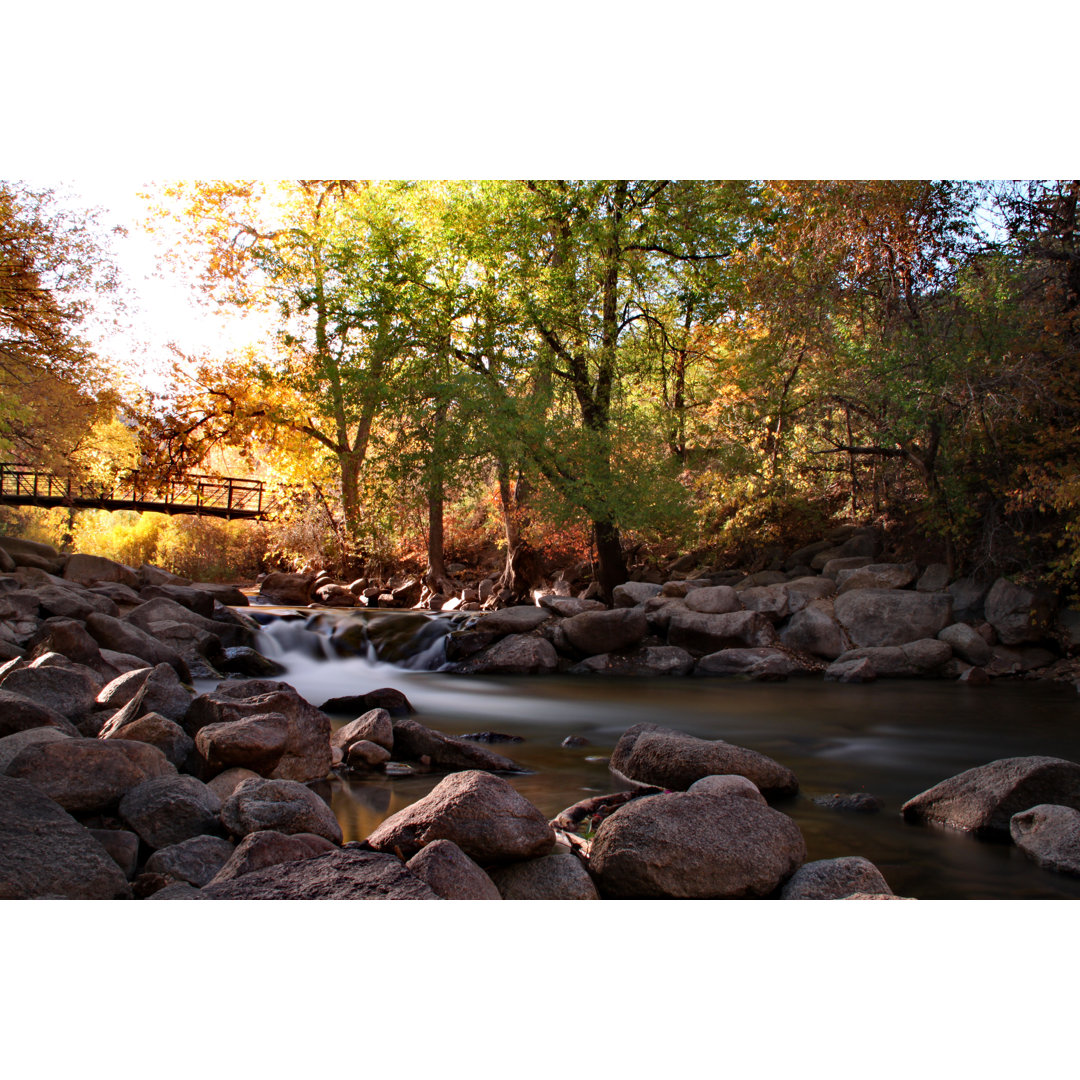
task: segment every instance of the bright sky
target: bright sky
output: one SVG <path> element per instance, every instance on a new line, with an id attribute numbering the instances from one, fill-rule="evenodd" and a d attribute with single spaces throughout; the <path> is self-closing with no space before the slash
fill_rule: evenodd
<path id="1" fill-rule="evenodd" d="M 104 230 L 121 225 L 128 235 L 111 235 L 112 254 L 121 272 L 127 310 L 118 329 L 103 318 L 87 330 L 104 355 L 131 364 L 144 372 L 152 388 L 155 371 L 162 371 L 174 358 L 168 347 L 171 342 L 187 355 L 219 355 L 265 338 L 270 327 L 254 316 L 242 316 L 233 309 L 219 308 L 202 295 L 183 271 L 169 261 L 169 235 L 160 228 L 153 234 L 141 227 L 148 215 L 146 202 L 137 193 L 152 189 L 151 181 L 124 178 L 82 177 L 76 180 L 57 180 L 49 182 L 63 197 L 65 206 L 103 209 L 99 221 Z"/>

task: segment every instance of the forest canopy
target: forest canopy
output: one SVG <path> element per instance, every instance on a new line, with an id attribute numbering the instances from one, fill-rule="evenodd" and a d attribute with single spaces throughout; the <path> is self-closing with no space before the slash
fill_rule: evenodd
<path id="1" fill-rule="evenodd" d="M 234 572 L 316 561 L 350 573 L 414 563 L 436 590 L 454 562 L 498 564 L 503 584 L 519 596 L 558 567 L 584 561 L 605 595 L 631 568 L 693 550 L 754 562 L 776 544 L 816 538 L 830 522 L 871 522 L 971 573 L 1039 572 L 1075 589 L 1080 568 L 1080 254 L 1077 247 L 1079 181 L 514 181 L 480 182 L 305 180 L 283 183 L 218 181 L 163 185 L 150 194 L 151 226 L 182 230 L 170 257 L 209 303 L 265 312 L 272 331 L 243 350 L 159 358 L 172 371 L 168 392 L 149 398 L 125 394 L 79 336 L 83 315 L 114 283 L 77 222 L 50 213 L 50 193 L 0 184 L 0 446 L 5 457 L 56 469 L 171 476 L 197 470 L 256 476 L 276 485 L 278 511 Z"/>

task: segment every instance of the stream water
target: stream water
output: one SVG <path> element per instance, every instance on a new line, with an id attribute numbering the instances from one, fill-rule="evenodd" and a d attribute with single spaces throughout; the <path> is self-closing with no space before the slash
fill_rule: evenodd
<path id="1" fill-rule="evenodd" d="M 904 823 L 898 811 L 904 801 L 947 777 L 998 758 L 1042 754 L 1080 761 L 1080 697 L 1070 685 L 999 681 L 983 688 L 942 681 L 882 681 L 867 685 L 841 685 L 813 679 L 754 684 L 727 679 L 619 679 L 605 676 L 465 677 L 441 671 L 444 634 L 459 621 L 410 613 L 325 612 L 303 617 L 251 607 L 263 627 L 255 646 L 287 668 L 283 678 L 314 704 L 387 686 L 404 691 L 424 724 L 452 735 L 491 730 L 521 737 L 521 742 L 496 744 L 492 748 L 534 771 L 507 779 L 549 817 L 582 798 L 619 789 L 605 762 L 622 732 L 634 723 L 653 722 L 706 738 L 719 738 L 763 752 L 791 768 L 801 780 L 800 796 L 773 805 L 795 819 L 806 838 L 809 860 L 861 854 L 877 865 L 896 894 L 926 899 L 993 899 L 1080 898 L 1080 880 L 1040 869 L 1011 844 L 987 842 L 953 830 Z M 386 817 L 425 795 L 442 777 L 436 773 L 397 777 L 349 772 L 331 783 L 330 801 L 348 840 L 364 838 Z M 879 796 L 885 807 L 878 813 L 840 812 L 815 805 L 815 795 L 863 791 Z M 561 742 L 570 734 L 585 737 L 587 745 L 563 749 Z M 336 724 L 354 718 L 330 713 Z"/>

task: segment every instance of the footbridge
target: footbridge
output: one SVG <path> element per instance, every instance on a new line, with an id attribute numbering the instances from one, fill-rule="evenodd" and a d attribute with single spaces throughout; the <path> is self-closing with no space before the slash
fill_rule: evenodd
<path id="1" fill-rule="evenodd" d="M 29 466 L 0 462 L 0 505 L 63 507 L 195 515 L 234 519 L 265 519 L 270 507 L 264 507 L 264 483 L 259 480 L 191 474 L 183 478 L 163 482 L 150 480 L 134 472 L 120 478 L 109 488 L 80 482 Z"/>

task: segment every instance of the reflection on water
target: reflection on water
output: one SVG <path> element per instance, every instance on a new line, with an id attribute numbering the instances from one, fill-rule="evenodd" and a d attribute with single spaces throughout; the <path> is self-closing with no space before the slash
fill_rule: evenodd
<path id="1" fill-rule="evenodd" d="M 619 679 L 607 677 L 466 678 L 436 671 L 404 669 L 366 654 L 322 660 L 302 623 L 297 631 L 265 633 L 259 647 L 287 666 L 286 680 L 316 706 L 330 698 L 391 686 L 407 694 L 420 722 L 454 735 L 491 728 L 525 739 L 496 749 L 534 771 L 508 780 L 549 817 L 586 796 L 618 789 L 603 760 L 626 728 L 641 721 L 665 725 L 705 738 L 721 738 L 768 754 L 794 770 L 803 788 L 797 798 L 774 804 L 797 821 L 807 841 L 810 859 L 862 854 L 878 865 L 896 893 L 923 898 L 1080 898 L 1080 881 L 1039 869 L 1011 845 L 984 842 L 951 830 L 903 823 L 898 810 L 904 801 L 947 777 L 998 758 L 1042 754 L 1080 761 L 1080 698 L 1071 686 L 999 682 L 984 688 L 948 682 L 894 681 L 862 686 L 795 680 L 784 683 L 749 683 L 717 679 Z M 351 774 L 333 783 L 332 803 L 347 839 L 363 839 L 384 819 L 424 795 L 442 778 L 438 773 L 396 778 Z M 830 811 L 813 804 L 815 794 L 867 791 L 883 800 L 884 811 L 874 814 Z M 560 745 L 567 735 L 585 736 L 587 745 L 566 749 Z"/>

